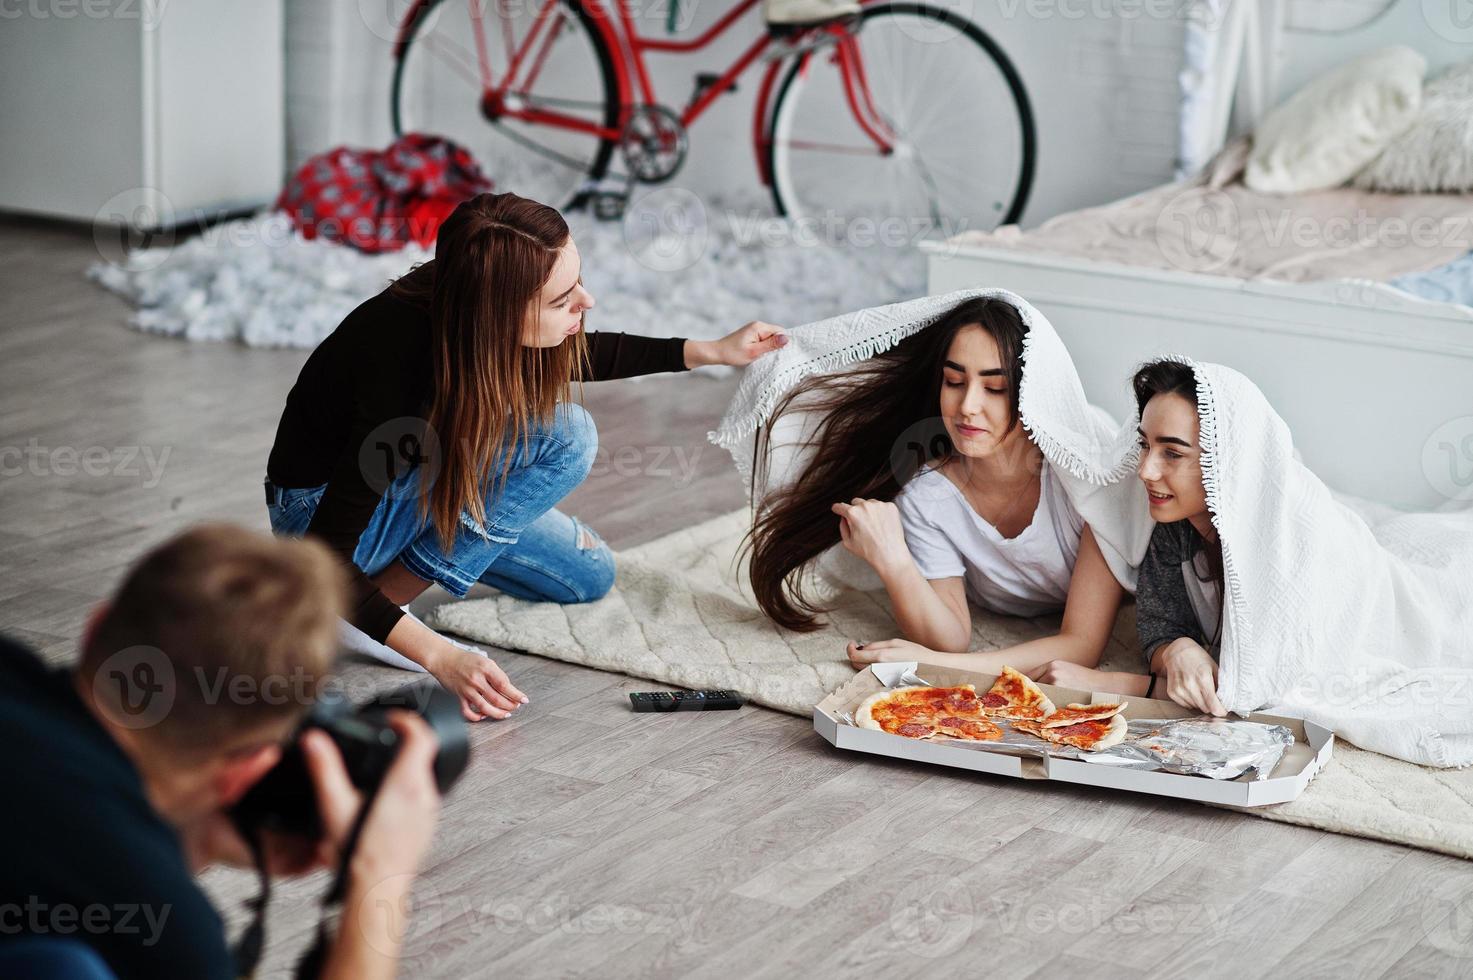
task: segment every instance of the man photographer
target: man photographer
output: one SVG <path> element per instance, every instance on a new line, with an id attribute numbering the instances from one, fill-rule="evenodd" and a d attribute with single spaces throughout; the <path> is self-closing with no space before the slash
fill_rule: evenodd
<path id="1" fill-rule="evenodd" d="M 328 678 L 346 593 L 338 561 L 315 542 L 279 539 L 229 526 L 207 526 L 182 534 L 147 555 L 89 621 L 75 671 L 54 671 L 16 644 L 0 639 L 0 751 L 8 798 L 0 820 L 6 854 L 0 864 L 0 975 L 228 978 L 238 976 L 221 921 L 192 874 L 215 861 L 254 867 L 253 856 L 226 812 L 281 759 L 285 743 Z M 389 714 L 400 745 L 362 823 L 346 869 L 341 927 L 326 949 L 321 976 L 362 978 L 394 975 L 410 886 L 431 841 L 441 801 L 432 769 L 438 743 L 428 724 L 412 713 Z M 361 803 L 333 739 L 315 729 L 300 739 L 324 833 L 319 841 L 270 835 L 263 840 L 264 865 L 274 875 L 336 866 Z"/>

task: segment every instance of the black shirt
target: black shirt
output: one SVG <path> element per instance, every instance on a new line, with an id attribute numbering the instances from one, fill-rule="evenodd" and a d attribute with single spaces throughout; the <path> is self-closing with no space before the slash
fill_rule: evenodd
<path id="1" fill-rule="evenodd" d="M 360 458 L 360 449 L 398 438 L 399 420 L 422 419 L 427 411 L 432 382 L 429 308 L 385 291 L 357 307 L 311 354 L 288 397 L 268 462 L 267 476 L 274 485 L 286 488 L 327 487 L 306 531 L 322 540 L 348 564 L 352 576 L 351 623 L 381 643 L 404 614 L 351 561 L 359 540 L 379 504 L 388 481 L 370 481 L 364 470 L 373 466 Z M 588 333 L 590 372 L 579 380 L 600 381 L 684 369 L 684 338 L 656 339 L 618 333 Z"/>
<path id="2" fill-rule="evenodd" d="M 138 770 L 81 702 L 68 672 L 50 669 L 31 652 L 0 636 L 0 751 L 7 799 L 0 813 L 0 837 L 6 852 L 0 864 L 0 940 L 23 935 L 41 935 L 81 942 L 93 948 L 120 978 L 227 978 L 235 976 L 222 921 L 190 873 L 177 833 L 150 805 Z"/>

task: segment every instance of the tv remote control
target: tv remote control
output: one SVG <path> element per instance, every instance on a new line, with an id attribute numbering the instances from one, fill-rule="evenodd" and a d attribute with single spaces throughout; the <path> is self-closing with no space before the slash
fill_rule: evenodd
<path id="1" fill-rule="evenodd" d="M 634 712 L 694 711 L 731 710 L 740 708 L 745 701 L 736 691 L 726 690 L 690 691 L 631 692 L 629 695 Z"/>

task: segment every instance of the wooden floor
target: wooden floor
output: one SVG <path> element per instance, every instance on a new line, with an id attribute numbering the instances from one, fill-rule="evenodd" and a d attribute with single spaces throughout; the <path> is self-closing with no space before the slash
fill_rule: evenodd
<path id="1" fill-rule="evenodd" d="M 415 977 L 921 975 L 1144 977 L 1473 976 L 1467 862 L 1190 804 L 1076 787 L 1036 786 L 841 753 L 817 738 L 807 720 L 756 708 L 704 716 L 633 716 L 624 694 L 650 683 L 508 652 L 497 657 L 532 701 L 510 721 L 475 726 L 471 767 L 448 801 L 433 856 L 418 886 L 403 975 Z M 125 327 L 126 306 L 81 277 L 96 253 L 89 230 L 12 220 L 0 224 L 0 453 L 0 629 L 63 661 L 71 656 L 86 613 L 143 550 L 198 520 L 228 520 L 265 528 L 260 478 L 283 398 L 306 354 L 147 337 Z M 587 396 L 606 448 L 595 474 L 566 504 L 622 548 L 740 506 L 743 493 L 723 455 L 704 440 L 734 388 L 734 380 L 683 377 L 593 386 Z M 315 923 L 316 877 L 278 890 L 266 976 L 283 975 Z M 231 910 L 253 891 L 247 875 L 211 871 L 206 885 Z M 406 679 L 389 668 L 356 666 L 350 676 L 372 687 Z"/>

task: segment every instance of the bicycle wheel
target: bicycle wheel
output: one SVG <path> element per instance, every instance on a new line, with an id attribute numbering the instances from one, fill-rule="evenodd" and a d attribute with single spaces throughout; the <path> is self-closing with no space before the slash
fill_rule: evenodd
<path id="1" fill-rule="evenodd" d="M 967 230 L 986 230 L 1019 220 L 1033 181 L 1036 138 L 1031 107 L 1017 70 L 994 41 L 971 22 L 944 9 L 916 3 L 880 3 L 865 7 L 850 37 L 859 53 L 866 87 L 882 132 L 894 137 L 893 150 L 887 154 L 860 124 L 854 103 L 864 106 L 862 92 L 850 101 L 836 43 L 794 57 L 776 93 L 766 155 L 775 203 L 780 215 L 830 222 L 837 228 L 854 229 L 855 218 L 878 222 L 877 234 L 912 241 L 921 237 L 946 237 Z"/>
<path id="2" fill-rule="evenodd" d="M 447 137 L 469 149 L 498 188 L 563 208 L 580 207 L 592 187 L 605 176 L 616 142 L 594 133 L 546 123 L 526 121 L 486 108 L 487 79 L 500 86 L 513 59 L 521 58 L 516 85 L 506 91 L 506 100 L 513 105 L 556 112 L 594 126 L 617 127 L 621 108 L 612 54 L 589 12 L 576 0 L 437 0 L 417 9 L 396 57 L 391 90 L 391 116 L 395 135 L 418 131 Z M 544 9 L 547 17 L 530 45 L 525 40 Z"/>

